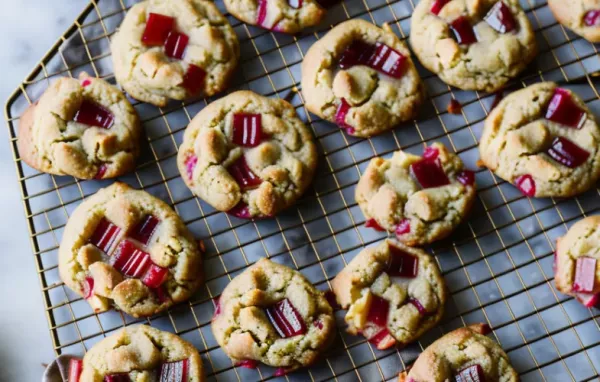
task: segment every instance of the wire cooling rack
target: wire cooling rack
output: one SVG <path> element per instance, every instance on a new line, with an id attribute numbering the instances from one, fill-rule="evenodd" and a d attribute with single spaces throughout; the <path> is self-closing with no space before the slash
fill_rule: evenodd
<path id="1" fill-rule="evenodd" d="M 359 177 L 372 156 L 389 156 L 399 148 L 420 154 L 424 142 L 439 140 L 453 148 L 470 168 L 476 168 L 478 138 L 495 96 L 453 89 L 419 66 L 430 96 L 416 121 L 371 139 L 359 139 L 346 136 L 342 130 L 307 113 L 299 91 L 300 63 L 308 48 L 334 25 L 349 18 L 361 18 L 379 25 L 387 21 L 403 40 L 409 35 L 411 13 L 418 0 L 345 0 L 331 9 L 322 25 L 297 36 L 272 33 L 241 23 L 227 14 L 241 41 L 242 59 L 232 90 L 242 88 L 289 100 L 315 133 L 320 151 L 320 165 L 312 187 L 298 205 L 270 220 L 248 222 L 220 213 L 192 195 L 182 181 L 176 166 L 176 153 L 189 120 L 213 99 L 189 103 L 174 102 L 161 109 L 145 103 L 134 103 L 144 123 L 146 139 L 136 172 L 119 179 L 169 202 L 208 249 L 205 258 L 206 286 L 190 300 L 148 320 L 136 320 L 115 310 L 95 315 L 86 302 L 63 285 L 57 273 L 57 251 L 67 218 L 84 199 L 112 181 L 84 181 L 39 173 L 21 162 L 16 143 L 19 119 L 26 107 L 60 76 L 77 76 L 82 70 L 114 82 L 109 41 L 133 1 L 104 0 L 92 1 L 6 103 L 6 118 L 55 353 L 81 354 L 113 331 L 138 321 L 181 335 L 200 350 L 209 380 L 265 380 L 274 378 L 274 369 L 262 365 L 256 370 L 234 368 L 211 334 L 210 319 L 214 310 L 211 298 L 218 296 L 230 280 L 252 263 L 265 256 L 299 270 L 321 289 L 329 289 L 329 281 L 362 249 L 383 239 L 383 234 L 363 227 L 364 218 L 352 196 Z M 442 324 L 422 337 L 420 341 L 401 349 L 378 351 L 362 338 L 344 334 L 343 311 L 335 312 L 340 331 L 326 358 L 315 366 L 279 378 L 297 381 L 371 381 L 394 380 L 399 372 L 409 366 L 423 349 L 446 332 L 469 323 L 486 322 L 494 329 L 492 336 L 505 348 L 523 381 L 582 381 L 596 379 L 600 368 L 600 310 L 585 308 L 553 287 L 552 259 L 555 242 L 575 221 L 600 209 L 600 189 L 594 189 L 573 199 L 526 199 L 512 186 L 495 177 L 487 170 L 477 171 L 478 198 L 470 218 L 450 239 L 429 248 L 440 266 L 452 295 Z M 519 79 L 508 84 L 509 91 L 543 80 L 555 80 L 577 92 L 600 117 L 599 83 L 591 75 L 600 69 L 598 48 L 558 25 L 543 0 L 520 0 L 536 31 L 541 51 L 536 60 Z M 463 103 L 462 115 L 448 114 L 444 109 L 452 97 Z M 226 14 L 221 0 L 216 5 Z"/>

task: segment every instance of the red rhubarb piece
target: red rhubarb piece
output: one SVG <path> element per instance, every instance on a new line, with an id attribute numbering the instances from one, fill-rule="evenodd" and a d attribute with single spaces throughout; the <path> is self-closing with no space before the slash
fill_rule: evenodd
<path id="1" fill-rule="evenodd" d="M 400 222 L 396 227 L 395 233 L 399 236 L 409 233 L 410 233 L 410 220 L 408 219 L 404 219 L 400 221 Z"/>
<path id="2" fill-rule="evenodd" d="M 182 59 L 184 55 L 186 48 L 188 44 L 189 38 L 186 34 L 174 31 L 170 31 L 168 35 L 165 42 L 165 54 L 169 57 L 177 59 Z"/>
<path id="3" fill-rule="evenodd" d="M 249 219 L 252 217 L 250 213 L 248 205 L 243 202 L 239 202 L 236 206 L 229 210 L 227 213 L 236 217 L 244 219 Z"/>
<path id="4" fill-rule="evenodd" d="M 407 303 L 411 303 L 418 311 L 420 315 L 425 316 L 429 314 L 428 312 L 418 299 L 414 298 L 410 298 Z"/>
<path id="5" fill-rule="evenodd" d="M 347 69 L 352 67 L 356 65 L 367 65 L 369 58 L 373 53 L 374 50 L 372 45 L 366 43 L 359 40 L 355 40 L 344 50 L 339 60 L 338 65 L 341 69 Z"/>
<path id="6" fill-rule="evenodd" d="M 595 294 L 577 293 L 575 296 L 578 301 L 586 307 L 589 308 L 595 307 L 599 305 L 600 301 L 600 292 L 599 294 Z"/>
<path id="7" fill-rule="evenodd" d="M 270 25 L 265 25 L 265 21 L 267 17 L 268 7 L 268 0 L 259 0 L 258 5 L 257 15 L 257 19 L 256 24 L 268 30 L 269 30 L 274 26 Z"/>
<path id="8" fill-rule="evenodd" d="M 279 367 L 281 368 L 277 368 L 274 374 L 275 377 L 281 377 L 286 375 L 287 374 L 287 370 L 285 368 Z"/>
<path id="9" fill-rule="evenodd" d="M 235 364 L 235 366 L 240 367 L 242 367 L 250 369 L 256 369 L 258 366 L 258 361 L 254 360 L 243 360 Z"/>
<path id="10" fill-rule="evenodd" d="M 235 144 L 246 147 L 256 147 L 262 142 L 262 131 L 261 114 L 237 113 L 233 115 L 233 133 L 232 140 Z"/>
<path id="11" fill-rule="evenodd" d="M 454 34 L 458 44 L 463 44 L 467 45 L 472 44 L 477 42 L 477 38 L 473 28 L 469 21 L 465 16 L 461 16 L 453 21 L 450 26 Z"/>
<path id="12" fill-rule="evenodd" d="M 424 158 L 421 160 L 410 165 L 410 173 L 415 178 L 422 188 L 428 188 L 444 186 L 450 184 L 449 180 L 444 171 L 439 160 L 431 160 Z"/>
<path id="13" fill-rule="evenodd" d="M 193 64 L 189 64 L 188 68 L 184 76 L 182 86 L 187 90 L 190 95 L 195 95 L 199 94 L 204 87 L 204 83 L 206 76 L 206 71 L 202 68 Z"/>
<path id="14" fill-rule="evenodd" d="M 600 26 L 600 10 L 591 10 L 586 13 L 584 17 L 584 21 L 586 26 Z"/>
<path id="15" fill-rule="evenodd" d="M 323 329 L 323 325 L 322 321 L 318 320 L 314 320 L 316 321 L 313 321 L 313 325 L 320 329 L 321 330 Z"/>
<path id="16" fill-rule="evenodd" d="M 197 164 L 198 158 L 194 154 L 190 154 L 185 160 L 185 164 L 186 172 L 188 176 L 188 179 L 192 180 L 193 172 Z"/>
<path id="17" fill-rule="evenodd" d="M 246 161 L 244 156 L 241 156 L 238 160 L 228 167 L 228 171 L 240 186 L 243 190 L 252 189 L 258 187 L 262 183 L 262 179 L 252 172 Z"/>
<path id="18" fill-rule="evenodd" d="M 304 0 L 288 0 L 288 4 L 293 8 L 298 9 L 302 7 L 303 1 Z"/>
<path id="19" fill-rule="evenodd" d="M 108 109 L 94 102 L 84 99 L 74 117 L 74 121 L 80 123 L 92 126 L 108 129 L 114 124 L 114 116 Z"/>
<path id="20" fill-rule="evenodd" d="M 409 278 L 413 278 L 417 276 L 418 272 L 418 267 L 419 261 L 418 257 L 409 254 L 394 246 L 390 245 L 389 248 L 391 254 L 389 263 L 386 272 L 391 276 L 404 277 Z"/>
<path id="21" fill-rule="evenodd" d="M 121 241 L 114 254 L 112 260 L 113 267 L 126 275 L 131 277 L 140 278 L 146 271 L 151 264 L 152 263 L 149 254 L 139 249 L 129 240 Z"/>
<path id="22" fill-rule="evenodd" d="M 367 219 L 365 223 L 365 227 L 374 229 L 377 231 L 381 231 L 379 232 L 385 231 L 385 229 L 379 225 L 375 219 L 371 218 L 369 219 Z"/>
<path id="23" fill-rule="evenodd" d="M 386 327 L 387 323 L 389 308 L 389 302 L 383 298 L 372 294 L 372 298 L 367 317 L 367 321 L 381 327 Z"/>
<path id="24" fill-rule="evenodd" d="M 438 15 L 442 9 L 450 0 L 435 0 L 431 8 L 430 9 L 431 13 Z"/>
<path id="25" fill-rule="evenodd" d="M 102 218 L 96 227 L 89 241 L 92 244 L 104 252 L 108 253 L 113 244 L 119 235 L 121 231 L 119 227 L 109 221 L 105 218 Z"/>
<path id="26" fill-rule="evenodd" d="M 220 296 L 219 297 L 215 297 L 213 300 L 213 305 L 214 303 L 215 308 L 213 316 L 213 319 L 217 317 L 221 313 Z"/>
<path id="27" fill-rule="evenodd" d="M 98 180 L 103 178 L 108 168 L 108 165 L 104 163 L 100 165 L 96 174 L 93 178 Z"/>
<path id="28" fill-rule="evenodd" d="M 266 313 L 270 321 L 281 337 L 286 338 L 306 333 L 307 330 L 306 325 L 303 319 L 290 301 L 287 298 L 266 309 Z"/>
<path id="29" fill-rule="evenodd" d="M 367 338 L 368 341 L 376 346 L 380 350 L 384 350 L 396 344 L 396 340 L 389 332 L 388 328 L 383 328 L 375 334 Z"/>
<path id="30" fill-rule="evenodd" d="M 164 363 L 161 365 L 159 381 L 162 382 L 188 382 L 188 359 L 184 359 L 184 360 L 172 362 Z"/>
<path id="31" fill-rule="evenodd" d="M 512 13 L 509 7 L 502 1 L 498 1 L 490 10 L 484 18 L 487 23 L 494 29 L 498 32 L 503 34 L 515 30 L 516 26 L 516 22 Z"/>
<path id="32" fill-rule="evenodd" d="M 422 158 L 428 160 L 433 161 L 437 159 L 439 155 L 439 149 L 435 147 L 429 146 L 424 149 L 422 156 Z"/>
<path id="33" fill-rule="evenodd" d="M 479 364 L 475 364 L 459 371 L 457 375 L 455 375 L 455 382 L 485 382 L 485 376 L 481 367 Z"/>
<path id="34" fill-rule="evenodd" d="M 547 151 L 548 155 L 558 162 L 569 168 L 576 168 L 585 162 L 591 154 L 566 138 L 562 137 L 556 137 Z"/>
<path id="35" fill-rule="evenodd" d="M 157 227 L 160 222 L 160 220 L 155 217 L 151 215 L 147 215 L 144 219 L 135 226 L 133 230 L 129 235 L 132 238 L 136 240 L 145 245 L 148 244 Z"/>
<path id="36" fill-rule="evenodd" d="M 572 128 L 580 129 L 585 121 L 587 116 L 584 110 L 579 107 L 573 100 L 572 96 L 567 90 L 560 88 L 556 88 L 547 109 L 545 117 L 547 119 L 554 122 L 565 125 Z"/>
<path id="37" fill-rule="evenodd" d="M 405 65 L 407 58 L 399 52 L 392 48 L 382 43 L 378 42 L 373 45 L 368 44 L 358 40 L 354 40 L 343 52 L 338 64 L 341 69 L 346 69 L 356 65 L 363 65 L 368 66 L 382 73 L 395 78 L 401 78 L 403 74 Z"/>
<path id="38" fill-rule="evenodd" d="M 118 374 L 114 374 L 105 376 L 103 382 L 129 382 L 131 381 L 129 375 L 124 373 L 120 373 Z"/>
<path id="39" fill-rule="evenodd" d="M 81 83 L 81 86 L 84 87 L 86 87 L 90 85 L 91 84 L 91 80 L 88 78 L 84 79 Z"/>
<path id="40" fill-rule="evenodd" d="M 83 361 L 79 359 L 73 358 L 72 357 L 69 361 L 68 378 L 68 382 L 79 382 L 80 376 L 82 372 L 83 366 Z"/>
<path id="41" fill-rule="evenodd" d="M 168 269 L 159 266 L 155 264 L 151 264 L 147 271 L 142 278 L 142 282 L 146 285 L 151 288 L 157 288 L 161 286 L 166 280 L 168 275 Z"/>
<path id="42" fill-rule="evenodd" d="M 526 174 L 520 176 L 515 179 L 515 184 L 524 195 L 530 197 L 534 197 L 536 192 L 536 186 L 534 181 L 531 175 Z"/>
<path id="43" fill-rule="evenodd" d="M 335 121 L 338 126 L 347 130 L 345 131 L 350 135 L 354 134 L 355 131 L 353 127 L 349 125 L 345 122 L 346 117 L 351 107 L 349 103 L 343 98 L 340 99 L 340 104 L 337 109 L 335 117 Z"/>
<path id="44" fill-rule="evenodd" d="M 578 257 L 576 262 L 575 277 L 573 285 L 573 291 L 578 292 L 585 293 L 589 293 L 593 292 L 594 288 L 596 273 L 596 265 L 597 261 L 595 258 L 587 257 Z"/>
<path id="45" fill-rule="evenodd" d="M 173 28 L 174 24 L 174 18 L 156 13 L 150 13 L 148 17 L 142 39 L 143 44 L 150 46 L 158 46 L 162 45 Z"/>
<path id="46" fill-rule="evenodd" d="M 83 284 L 83 294 L 85 299 L 87 299 L 91 297 L 93 293 L 94 283 L 94 279 L 91 277 L 86 277 Z"/>
<path id="47" fill-rule="evenodd" d="M 462 184 L 466 186 L 472 186 L 475 182 L 475 175 L 473 171 L 468 170 L 464 170 L 457 175 L 457 180 Z"/>

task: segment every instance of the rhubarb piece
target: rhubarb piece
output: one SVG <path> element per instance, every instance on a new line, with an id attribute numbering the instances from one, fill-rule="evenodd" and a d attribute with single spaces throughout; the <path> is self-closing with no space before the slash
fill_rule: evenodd
<path id="1" fill-rule="evenodd" d="M 368 66 L 382 73 L 395 78 L 401 78 L 404 73 L 404 69 L 407 58 L 399 52 L 383 43 L 377 42 L 373 45 L 368 44 L 362 41 L 356 40 L 349 45 L 342 54 L 338 64 L 341 69 L 346 69 L 356 65 L 363 65 Z"/>
<path id="2" fill-rule="evenodd" d="M 244 156 L 241 156 L 238 160 L 228 167 L 228 171 L 240 186 L 242 190 L 246 190 L 256 188 L 262 183 L 262 179 L 252 172 L 247 163 Z"/>
<path id="3" fill-rule="evenodd" d="M 396 235 L 403 235 L 409 233 L 410 233 L 410 220 L 408 219 L 404 219 L 400 221 L 400 223 L 396 226 L 396 230 L 395 231 Z"/>
<path id="4" fill-rule="evenodd" d="M 94 283 L 94 279 L 91 277 L 86 277 L 83 284 L 83 294 L 85 299 L 89 299 L 93 294 Z"/>
<path id="5" fill-rule="evenodd" d="M 161 286 L 166 280 L 169 272 L 167 268 L 163 268 L 155 264 L 151 264 L 146 272 L 142 278 L 142 282 L 146 285 L 151 288 L 157 288 Z"/>
<path id="6" fill-rule="evenodd" d="M 185 162 L 186 172 L 188 176 L 188 179 L 192 180 L 193 172 L 197 164 L 198 159 L 196 155 L 192 154 L 191 154 L 186 158 Z"/>
<path id="7" fill-rule="evenodd" d="M 384 350 L 396 344 L 396 340 L 389 332 L 388 328 L 382 328 L 379 332 L 367 338 L 368 341 L 376 346 L 380 350 Z"/>
<path id="8" fill-rule="evenodd" d="M 266 309 L 265 310 L 268 317 L 271 323 L 282 338 L 287 338 L 298 335 L 304 334 L 307 330 L 306 325 L 303 319 L 290 301 L 287 298 L 280 301 L 274 305 Z"/>
<path id="9" fill-rule="evenodd" d="M 157 298 L 161 304 L 166 302 L 170 301 L 170 297 L 169 296 L 162 285 L 160 287 L 153 289 L 154 293 L 156 294 Z"/>
<path id="10" fill-rule="evenodd" d="M 73 119 L 76 122 L 92 126 L 108 129 L 114 124 L 114 116 L 108 109 L 94 102 L 87 100 L 83 100 Z"/>
<path id="11" fill-rule="evenodd" d="M 226 212 L 229 214 L 239 218 L 245 219 L 249 219 L 252 217 L 251 216 L 248 205 L 241 201 L 234 207 L 228 211 Z"/>
<path id="12" fill-rule="evenodd" d="M 190 95 L 196 95 L 201 92 L 204 87 L 204 83 L 206 76 L 206 71 L 202 68 L 193 64 L 189 64 L 188 68 L 184 76 L 182 86 L 187 90 Z"/>
<path id="13" fill-rule="evenodd" d="M 475 182 L 475 175 L 473 171 L 468 170 L 464 170 L 457 175 L 457 180 L 462 184 L 466 186 L 472 186 Z"/>
<path id="14" fill-rule="evenodd" d="M 340 103 L 337 109 L 335 117 L 335 121 L 338 126 L 342 128 L 346 129 L 346 131 L 349 135 L 353 135 L 355 131 L 353 127 L 349 125 L 345 122 L 346 117 L 351 107 L 344 98 L 341 98 Z"/>
<path id="15" fill-rule="evenodd" d="M 104 378 L 104 382 L 129 382 L 131 381 L 129 375 L 124 373 L 120 373 L 118 374 L 114 374 L 105 376 Z"/>
<path id="16" fill-rule="evenodd" d="M 260 114 L 237 113 L 233 115 L 233 131 L 232 140 L 235 144 L 246 147 L 256 147 L 262 142 L 262 119 Z"/>
<path id="17" fill-rule="evenodd" d="M 461 16 L 453 21 L 450 26 L 454 34 L 458 44 L 463 44 L 467 45 L 472 44 L 477 42 L 477 38 L 475 34 L 474 30 L 469 21 L 465 16 Z"/>
<path id="18" fill-rule="evenodd" d="M 455 375 L 455 382 L 486 382 L 485 376 L 481 367 L 479 364 L 476 364 L 466 368 L 459 371 L 457 375 Z"/>
<path id="19" fill-rule="evenodd" d="M 423 316 L 427 316 L 429 314 L 428 312 L 418 299 L 414 298 L 409 298 L 408 303 L 410 303 L 414 306 L 416 307 L 419 312 L 419 314 Z"/>
<path id="20" fill-rule="evenodd" d="M 266 15 L 267 17 L 268 5 L 268 0 L 259 0 L 258 2 L 257 19 L 256 24 L 268 30 L 270 30 L 272 26 L 270 25 L 265 25 Z"/>
<path id="21" fill-rule="evenodd" d="M 133 230 L 129 235 L 132 238 L 138 241 L 144 245 L 148 245 L 149 242 L 157 227 L 160 222 L 160 220 L 155 217 L 151 215 L 147 215 L 144 219 L 135 226 Z"/>
<path id="22" fill-rule="evenodd" d="M 577 293 L 575 296 L 578 301 L 586 307 L 589 308 L 595 307 L 599 305 L 600 301 L 600 293 L 598 294 L 593 294 Z"/>
<path id="23" fill-rule="evenodd" d="M 430 188 L 448 185 L 450 182 L 443 169 L 439 160 L 432 160 L 425 158 L 410 165 L 410 172 L 422 188 Z"/>
<path id="24" fill-rule="evenodd" d="M 318 320 L 314 320 L 316 321 L 313 321 L 313 325 L 320 329 L 321 330 L 323 329 L 323 325 L 322 321 Z"/>
<path id="25" fill-rule="evenodd" d="M 162 382 L 188 382 L 188 359 L 184 359 L 184 360 L 172 362 L 164 363 L 161 365 L 159 381 Z"/>
<path id="26" fill-rule="evenodd" d="M 69 361 L 68 378 L 68 382 L 79 382 L 80 376 L 82 372 L 83 366 L 83 361 L 79 359 L 73 358 L 72 357 Z"/>
<path id="27" fill-rule="evenodd" d="M 221 313 L 220 296 L 213 299 L 213 303 L 215 307 L 214 313 L 213 315 L 213 319 L 217 317 Z"/>
<path id="28" fill-rule="evenodd" d="M 439 155 L 439 149 L 435 147 L 430 146 L 425 148 L 422 155 L 422 158 L 428 160 L 433 161 L 437 159 Z"/>
<path id="29" fill-rule="evenodd" d="M 524 195 L 530 197 L 534 197 L 536 192 L 536 186 L 534 181 L 531 175 L 528 174 L 519 176 L 515 180 L 515 184 Z"/>
<path id="30" fill-rule="evenodd" d="M 168 35 L 165 42 L 165 54 L 169 57 L 177 59 L 182 59 L 184 55 L 186 48 L 188 44 L 189 38 L 186 34 L 174 31 L 170 31 Z"/>
<path id="31" fill-rule="evenodd" d="M 487 23 L 494 29 L 498 32 L 503 34 L 515 30 L 517 25 L 513 15 L 509 7 L 501 1 L 498 1 L 490 10 L 484 18 Z"/>
<path id="32" fill-rule="evenodd" d="M 390 245 L 389 247 L 391 255 L 390 261 L 387 268 L 386 272 L 391 276 L 411 278 L 415 278 L 418 273 L 418 266 L 419 262 L 417 257 L 405 252 L 398 248 L 394 246 Z"/>
<path id="33" fill-rule="evenodd" d="M 431 13 L 438 15 L 443 8 L 450 0 L 435 0 L 430 9 Z"/>
<path id="34" fill-rule="evenodd" d="M 556 161 L 569 168 L 575 168 L 586 162 L 590 154 L 590 153 L 566 138 L 562 137 L 556 137 L 547 151 L 547 154 Z"/>
<path id="35" fill-rule="evenodd" d="M 462 109 L 462 105 L 455 99 L 451 99 L 447 107 L 447 111 L 448 113 L 457 115 L 461 114 Z"/>
<path id="36" fill-rule="evenodd" d="M 590 293 L 594 291 L 595 278 L 596 274 L 596 265 L 597 261 L 595 258 L 587 257 L 578 257 L 576 263 L 575 276 L 573 286 L 573 291 L 577 292 L 586 293 Z"/>
<path id="37" fill-rule="evenodd" d="M 277 368 L 274 374 L 275 377 L 281 377 L 286 375 L 287 374 L 287 370 L 284 368 L 280 367 L 278 368 Z"/>
<path id="38" fill-rule="evenodd" d="M 301 8 L 303 4 L 303 0 L 288 0 L 288 4 L 293 8 L 297 9 Z"/>
<path id="39" fill-rule="evenodd" d="M 83 80 L 81 84 L 82 87 L 86 87 L 90 85 L 91 84 L 91 80 L 88 78 L 87 78 Z"/>
<path id="40" fill-rule="evenodd" d="M 365 223 L 365 227 L 375 229 L 375 230 L 380 232 L 385 231 L 385 229 L 379 225 L 375 219 L 371 218 L 369 219 L 367 219 Z"/>
<path id="41" fill-rule="evenodd" d="M 589 27 L 596 26 L 600 26 L 600 10 L 590 10 L 585 14 L 584 18 L 584 22 L 586 26 L 591 26 Z"/>
<path id="42" fill-rule="evenodd" d="M 389 306 L 389 302 L 383 298 L 376 295 L 372 295 L 372 299 L 367 317 L 367 321 L 372 323 L 380 327 L 386 327 L 388 318 Z"/>
<path id="43" fill-rule="evenodd" d="M 89 241 L 90 243 L 94 245 L 99 249 L 108 254 L 110 249 L 113 245 L 117 238 L 121 232 L 120 228 L 106 219 L 107 218 L 102 218 L 96 227 Z"/>
<path id="44" fill-rule="evenodd" d="M 250 369 L 256 369 L 258 366 L 258 361 L 254 360 L 243 360 L 235 364 L 235 366 L 242 367 Z"/>
<path id="45" fill-rule="evenodd" d="M 586 112 L 575 103 L 571 95 L 567 90 L 560 88 L 556 88 L 549 104 L 545 117 L 547 119 L 554 122 L 565 125 L 572 128 L 580 129 L 585 121 L 587 116 Z"/>
<path id="46" fill-rule="evenodd" d="M 103 179 L 104 176 L 108 168 L 107 164 L 106 163 L 102 163 L 104 164 L 101 164 L 94 178 L 95 179 L 100 180 L 98 179 Z"/>
<path id="47" fill-rule="evenodd" d="M 148 46 L 162 46 L 167 37 L 173 28 L 174 24 L 174 18 L 156 13 L 149 13 L 142 39 L 142 43 Z"/>
<path id="48" fill-rule="evenodd" d="M 117 248 L 112 258 L 112 264 L 115 269 L 128 276 L 138 278 L 145 274 L 148 268 L 151 264 L 150 255 L 137 248 L 130 240 L 123 240 Z"/>

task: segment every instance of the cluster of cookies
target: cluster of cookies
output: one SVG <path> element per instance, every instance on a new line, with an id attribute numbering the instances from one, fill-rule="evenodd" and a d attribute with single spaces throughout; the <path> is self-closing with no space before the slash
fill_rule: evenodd
<path id="1" fill-rule="evenodd" d="M 466 217 L 476 197 L 475 174 L 441 143 L 433 143 L 419 156 L 400 150 L 388 158 L 373 158 L 358 182 L 355 197 L 369 227 L 395 236 L 359 253 L 331 282 L 335 303 L 297 271 L 263 258 L 231 281 L 217 301 L 211 327 L 217 342 L 237 366 L 256 367 L 259 362 L 278 368 L 277 376 L 314 363 L 335 337 L 334 304 L 344 309 L 348 333 L 363 336 L 380 350 L 412 343 L 441 320 L 448 291 L 434 259 L 419 247 L 447 237 Z M 59 272 L 64 283 L 85 298 L 97 313 L 115 308 L 135 317 L 148 317 L 189 299 L 202 285 L 202 249 L 177 214 L 161 200 L 118 182 L 92 195 L 73 212 L 65 229 L 59 251 Z M 317 164 L 317 150 L 312 134 L 289 103 L 240 90 L 211 103 L 193 118 L 187 129 L 176 160 L 186 187 L 216 209 L 242 219 L 269 219 L 295 203 L 310 186 Z M 239 60 L 239 43 L 231 26 L 212 2 L 205 0 L 147 0 L 132 6 L 111 43 L 116 81 L 133 98 L 162 107 L 169 101 L 210 96 L 225 90 Z M 577 95 L 552 83 L 540 83 L 515 92 L 501 101 L 487 117 L 480 145 L 481 163 L 531 197 L 564 197 L 578 194 L 592 187 L 600 176 L 600 131 L 594 116 Z M 382 28 L 361 20 L 350 20 L 335 27 L 309 49 L 302 63 L 302 91 L 307 109 L 357 137 L 372 137 L 414 118 L 426 94 L 408 48 L 386 25 Z M 122 92 L 102 79 L 82 75 L 79 79 L 65 78 L 56 81 L 21 118 L 18 144 L 22 160 L 39 171 L 85 179 L 113 178 L 134 170 L 142 133 L 138 114 Z M 496 91 L 525 69 L 538 52 L 532 27 L 517 0 L 421 0 L 413 13 L 410 43 L 420 62 L 448 84 L 465 90 Z M 202 361 L 195 347 L 176 336 L 146 326 L 129 327 L 95 345 L 82 360 L 71 360 L 68 381 L 203 381 Z M 479 325 L 450 332 L 423 352 L 411 370 L 400 375 L 400 381 L 414 382 L 438 380 L 516 381 L 518 377 L 501 348 L 485 336 L 487 328 Z M 593 216 L 577 224 L 557 244 L 555 272 L 557 288 L 591 307 L 600 301 L 600 229 L 600 218 Z M 274 31 L 294 33 L 319 23 L 326 11 L 316 0 L 225 0 L 226 9 L 242 21 Z M 592 41 L 600 37 L 600 11 L 583 0 L 567 10 L 561 0 L 548 2 L 560 21 Z"/>

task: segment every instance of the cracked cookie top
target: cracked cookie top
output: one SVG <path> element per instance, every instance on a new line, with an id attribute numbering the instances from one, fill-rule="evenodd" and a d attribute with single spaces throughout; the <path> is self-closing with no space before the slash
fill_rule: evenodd
<path id="1" fill-rule="evenodd" d="M 600 304 L 600 215 L 587 217 L 574 224 L 565 235 L 557 240 L 554 267 L 556 289 L 563 293 L 574 296 L 588 308 Z"/>
<path id="2" fill-rule="evenodd" d="M 300 197 L 311 182 L 317 164 L 317 151 L 310 131 L 298 117 L 293 107 L 284 100 L 268 98 L 249 91 L 238 91 L 213 102 L 196 115 L 187 128 L 178 155 L 178 168 L 187 186 L 197 195 L 219 211 L 224 211 L 241 218 L 254 218 L 271 217 L 291 205 Z"/>
<path id="3" fill-rule="evenodd" d="M 116 88 L 102 79 L 90 77 L 83 72 L 79 80 L 65 77 L 59 79 L 48 87 L 39 100 L 28 108 L 20 119 L 18 140 L 19 154 L 25 163 L 40 171 L 57 175 L 69 175 L 81 179 L 98 179 L 113 178 L 131 171 L 135 168 L 135 161 L 139 153 L 141 129 L 137 113 L 125 96 Z"/>
<path id="4" fill-rule="evenodd" d="M 420 249 L 412 248 L 391 240 L 386 240 L 378 246 L 364 249 L 332 280 L 332 288 L 338 302 L 342 308 L 348 310 L 345 320 L 348 325 L 347 331 L 352 334 L 361 334 L 379 349 L 383 350 L 395 345 L 405 345 L 416 340 L 425 332 L 438 323 L 443 314 L 447 293 L 445 283 L 433 258 Z"/>
<path id="5" fill-rule="evenodd" d="M 178 100 L 199 96 L 210 96 L 225 89 L 237 65 L 239 57 L 239 43 L 233 29 L 212 1 L 202 0 L 149 0 L 134 5 L 128 12 L 123 22 L 111 42 L 111 46 L 115 75 L 118 82 L 133 98 L 159 106 L 165 106 L 170 98 Z"/>
<path id="6" fill-rule="evenodd" d="M 486 324 L 475 324 L 467 327 L 460 328 L 448 333 L 430 345 L 422 352 L 408 372 L 404 371 L 399 374 L 399 382 L 461 381 L 484 381 L 519 382 L 519 376 L 510 363 L 509 358 L 499 345 L 484 335 L 490 330 Z"/>
<path id="7" fill-rule="evenodd" d="M 310 47 L 302 63 L 302 90 L 305 104 L 309 111 L 345 129 L 348 134 L 360 137 L 367 137 L 381 133 L 415 117 L 418 107 L 424 100 L 424 87 L 411 59 L 410 52 L 406 46 L 391 30 L 387 24 L 382 29 L 364 20 L 357 19 L 344 22 L 335 27 Z"/>
<path id="8" fill-rule="evenodd" d="M 458 156 L 449 152 L 441 143 L 435 143 L 425 149 L 422 158 L 400 150 L 394 153 L 391 159 L 373 158 L 358 183 L 355 193 L 356 200 L 367 220 L 366 226 L 383 231 L 395 232 L 398 239 L 408 245 L 424 245 L 448 236 L 465 217 L 473 204 L 476 194 L 474 172 L 463 169 L 463 164 Z"/>
<path id="9" fill-rule="evenodd" d="M 410 41 L 412 48 L 422 64 L 429 70 L 435 73 L 446 83 L 464 90 L 495 91 L 523 71 L 534 58 L 537 52 L 537 45 L 534 32 L 526 15 L 517 0 L 421 0 L 412 14 Z"/>
<path id="10" fill-rule="evenodd" d="M 135 317 L 145 317 L 161 312 L 176 303 L 187 300 L 200 286 L 202 279 L 201 256 L 197 243 L 179 217 L 166 203 L 143 191 L 135 190 L 119 182 L 100 190 L 77 207 L 68 220 L 59 250 L 59 272 L 64 283 L 87 300 L 96 313 L 110 309 L 111 305 Z"/>
<path id="11" fill-rule="evenodd" d="M 594 116 L 589 110 L 586 105 L 576 94 L 553 83 L 547 82 L 533 85 L 513 93 L 503 99 L 487 117 L 479 147 L 481 163 L 503 179 L 516 185 L 527 197 L 569 197 L 583 192 L 593 186 L 600 176 L 600 131 Z"/>
<path id="12" fill-rule="evenodd" d="M 315 288 L 301 273 L 263 258 L 233 279 L 221 294 L 212 322 L 212 332 L 225 353 L 237 364 L 245 365 L 250 361 L 259 361 L 270 366 L 283 368 L 279 374 L 312 364 L 317 358 L 331 343 L 335 334 L 335 322 L 332 309 L 323 293 Z"/>
<path id="13" fill-rule="evenodd" d="M 293 34 L 297 33 L 305 29 L 319 24 L 326 14 L 326 10 L 315 0 L 223 0 L 228 11 L 236 18 L 250 25 L 256 25 L 268 30 Z"/>
<path id="14" fill-rule="evenodd" d="M 193 345 L 176 335 L 156 329 L 146 325 L 136 325 L 124 328 L 97 343 L 85 354 L 79 379 L 72 379 L 83 382 L 122 381 L 153 381 L 200 382 L 205 381 L 201 357 Z"/>
<path id="15" fill-rule="evenodd" d="M 596 43 L 600 42 L 600 0 L 573 0 L 569 1 L 561 0 L 548 0 L 548 5 L 554 15 L 559 22 L 576 33 L 592 43 Z"/>

